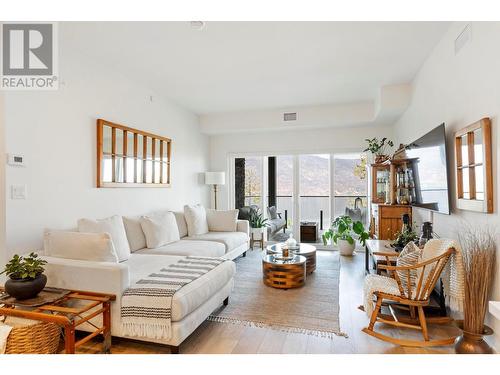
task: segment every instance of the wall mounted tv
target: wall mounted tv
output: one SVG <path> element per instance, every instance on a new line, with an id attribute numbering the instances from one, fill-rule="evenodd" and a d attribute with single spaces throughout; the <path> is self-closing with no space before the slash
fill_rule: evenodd
<path id="1" fill-rule="evenodd" d="M 447 152 L 446 148 L 445 127 L 443 123 L 420 138 L 411 143 L 409 148 L 406 152 L 408 158 L 413 160 L 411 164 L 413 174 L 415 189 L 415 200 L 411 205 L 445 214 L 450 214 L 450 203 L 448 181 Z"/>

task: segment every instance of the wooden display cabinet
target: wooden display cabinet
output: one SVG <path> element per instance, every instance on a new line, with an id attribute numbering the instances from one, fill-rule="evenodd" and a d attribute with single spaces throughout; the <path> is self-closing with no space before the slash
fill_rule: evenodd
<path id="1" fill-rule="evenodd" d="M 401 230 L 402 226 L 402 216 L 405 214 L 409 214 L 411 223 L 412 211 L 412 207 L 408 205 L 398 205 L 376 204 L 372 204 L 371 214 L 374 227 L 372 233 L 375 238 L 381 240 L 394 240 L 397 232 Z"/>
<path id="2" fill-rule="evenodd" d="M 397 193 L 398 189 L 397 182 L 397 172 L 398 168 L 406 169 L 411 166 L 413 159 L 398 159 L 396 160 L 389 160 L 380 164 L 372 164 L 372 184 L 371 227 L 370 234 L 375 238 L 381 240 L 393 240 L 402 227 L 402 216 L 408 213 L 411 221 L 412 209 L 411 204 L 397 204 Z"/>
<path id="3" fill-rule="evenodd" d="M 386 192 L 387 186 L 386 182 L 389 182 L 390 176 L 390 165 L 386 164 L 372 164 L 372 203 L 386 203 Z"/>

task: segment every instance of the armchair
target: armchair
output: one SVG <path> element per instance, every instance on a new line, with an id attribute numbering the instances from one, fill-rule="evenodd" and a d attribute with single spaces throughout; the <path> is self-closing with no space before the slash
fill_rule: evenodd
<path id="1" fill-rule="evenodd" d="M 429 305 L 431 293 L 449 259 L 455 253 L 455 248 L 449 248 L 441 254 L 435 257 L 410 266 L 392 266 L 389 259 L 394 254 L 387 254 L 387 265 L 378 266 L 387 271 L 389 277 L 377 275 L 368 275 L 365 281 L 365 293 L 369 293 L 370 300 L 374 296 L 376 300 L 374 311 L 367 311 L 370 315 L 370 321 L 368 326 L 361 331 L 381 340 L 404 346 L 421 347 L 452 345 L 456 337 L 443 339 L 429 340 L 427 323 L 443 324 L 448 323 L 452 320 L 447 317 L 437 317 L 425 318 L 424 307 Z M 388 324 L 396 327 L 420 330 L 423 336 L 423 341 L 402 339 L 388 336 L 374 330 L 376 322 Z M 410 313 L 409 318 L 400 318 L 396 316 L 393 306 L 405 309 Z M 391 314 L 382 314 L 381 309 L 383 302 L 387 305 Z"/>

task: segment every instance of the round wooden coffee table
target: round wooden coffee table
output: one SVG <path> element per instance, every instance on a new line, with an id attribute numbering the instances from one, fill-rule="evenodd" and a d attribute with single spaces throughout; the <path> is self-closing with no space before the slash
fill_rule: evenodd
<path id="1" fill-rule="evenodd" d="M 296 255 L 290 260 L 284 260 L 276 258 L 276 256 L 272 254 L 262 256 L 263 270 L 263 281 L 265 285 L 276 288 L 284 289 L 297 288 L 304 285 L 306 277 L 306 259 L 304 256 Z"/>
<path id="2" fill-rule="evenodd" d="M 316 247 L 312 245 L 304 243 L 300 243 L 300 248 L 295 249 L 291 249 L 291 252 L 297 255 L 301 255 L 305 257 L 307 261 L 306 264 L 306 270 L 307 274 L 314 272 L 316 268 Z M 267 250 L 268 254 L 282 254 L 282 249 L 285 245 L 285 243 L 279 243 L 267 246 Z"/>

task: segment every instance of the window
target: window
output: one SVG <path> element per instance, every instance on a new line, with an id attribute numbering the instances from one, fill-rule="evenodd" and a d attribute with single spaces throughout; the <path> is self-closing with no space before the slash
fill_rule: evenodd
<path id="1" fill-rule="evenodd" d="M 343 215 L 349 215 L 354 219 L 362 221 L 365 225 L 367 222 L 367 184 L 366 177 L 362 180 L 355 172 L 356 166 L 361 165 L 360 154 L 334 154 L 333 196 L 334 200 L 334 211 L 333 218 Z"/>
<path id="2" fill-rule="evenodd" d="M 493 212 L 493 185 L 491 163 L 491 124 L 489 118 L 485 118 L 459 131 L 455 135 L 456 169 L 458 208 L 463 209 L 490 213 Z"/>
<path id="3" fill-rule="evenodd" d="M 170 186 L 171 139 L 167 138 L 109 122 L 100 118 L 97 122 L 97 187 L 142 187 L 146 186 L 165 187 Z"/>

